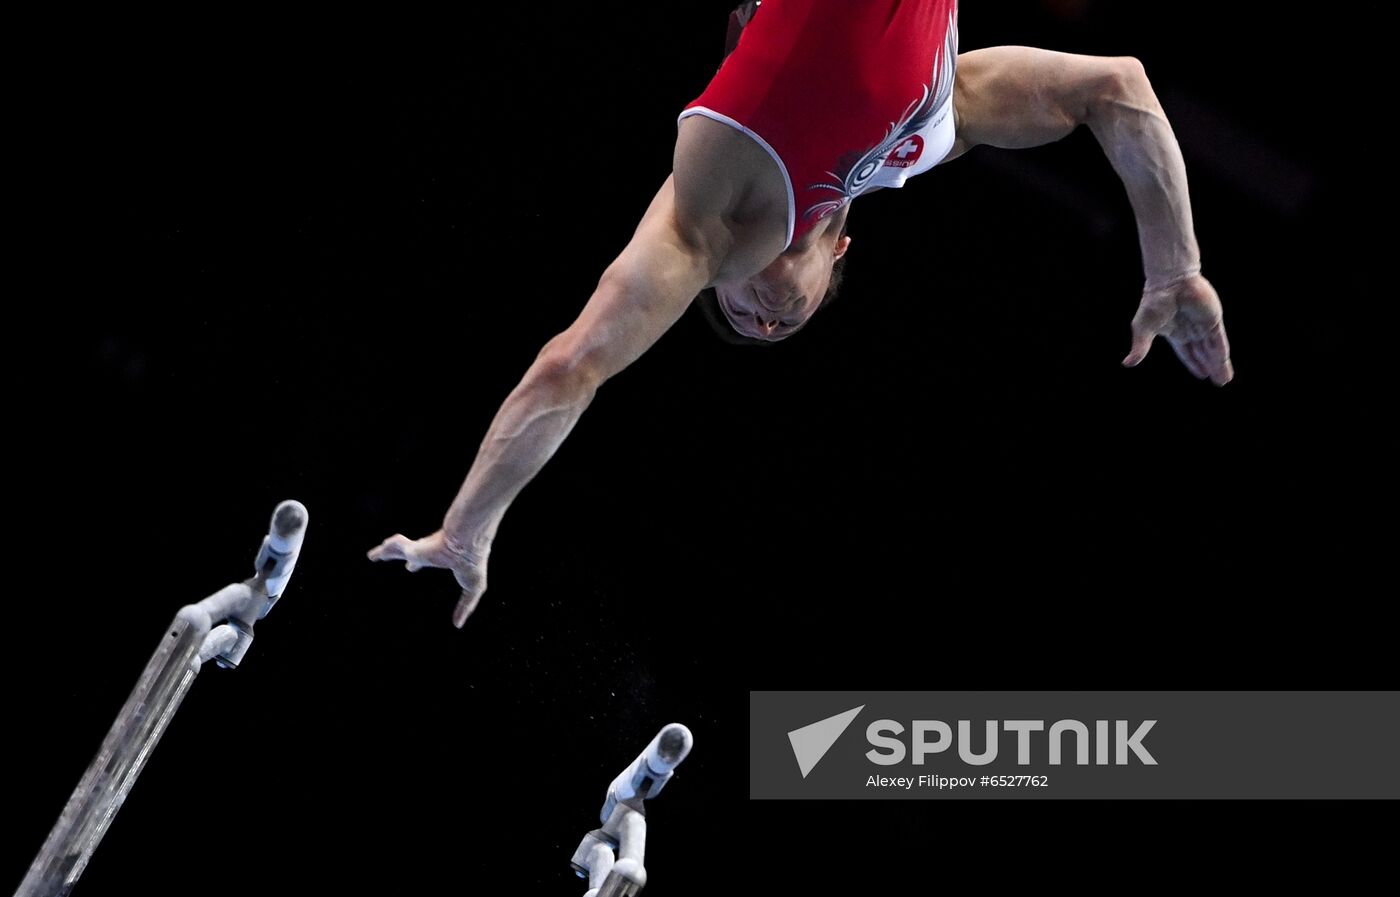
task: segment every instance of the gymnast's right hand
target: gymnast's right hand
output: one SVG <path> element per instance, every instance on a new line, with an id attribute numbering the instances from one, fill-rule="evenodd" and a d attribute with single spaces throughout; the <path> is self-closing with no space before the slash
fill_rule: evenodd
<path id="1" fill-rule="evenodd" d="M 462 592 L 453 614 L 453 623 L 460 629 L 473 611 L 486 589 L 486 555 L 466 550 L 440 530 L 421 539 L 411 540 L 401 534 L 395 534 L 367 553 L 371 561 L 404 561 L 410 573 L 426 567 L 449 569 L 454 573 Z"/>

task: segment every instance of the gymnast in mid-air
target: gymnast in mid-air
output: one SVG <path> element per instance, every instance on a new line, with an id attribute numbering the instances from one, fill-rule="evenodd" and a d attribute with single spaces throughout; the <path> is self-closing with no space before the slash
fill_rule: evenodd
<path id="1" fill-rule="evenodd" d="M 497 413 L 439 530 L 418 540 L 395 534 L 369 552 L 371 561 L 405 560 L 409 570 L 434 567 L 452 570 L 462 591 L 452 619 L 460 628 L 486 591 L 488 554 L 509 504 L 558 449 L 602 384 L 647 351 L 701 294 L 740 338 L 768 342 L 791 338 L 819 311 L 852 241 L 844 228 L 853 199 L 876 189 L 901 187 L 905 181 L 982 145 L 1005 148 L 1033 147 L 1061 139 L 1081 125 L 1089 127 L 1126 189 L 1137 224 L 1145 282 L 1123 365 L 1133 367 L 1146 357 L 1156 337 L 1163 337 L 1193 376 L 1223 387 L 1233 375 L 1220 300 L 1202 273 L 1181 150 L 1141 64 L 1133 58 L 1090 57 L 1008 45 L 958 53 L 956 0 L 765 0 L 742 5 L 731 19 L 737 43 L 703 93 L 680 113 L 672 168 L 623 251 L 605 270 L 574 323 L 548 341 Z M 769 384 L 772 391 L 799 387 Z"/>

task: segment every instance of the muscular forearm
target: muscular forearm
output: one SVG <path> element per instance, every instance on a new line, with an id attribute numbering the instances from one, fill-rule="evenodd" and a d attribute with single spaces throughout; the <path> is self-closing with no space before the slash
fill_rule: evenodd
<path id="1" fill-rule="evenodd" d="M 479 558 L 486 554 L 508 505 L 556 452 L 591 401 L 598 382 L 584 367 L 572 363 L 547 346 L 500 408 L 484 438 L 465 481 L 445 517 L 443 529 L 454 550 Z"/>
<path id="2" fill-rule="evenodd" d="M 599 386 L 642 355 L 681 315 L 694 296 L 718 272 L 730 241 L 723 207 L 713 207 L 716 192 L 692 178 L 673 176 L 663 184 L 624 251 L 604 272 L 597 287 L 576 320 L 546 345 L 525 375 L 497 412 L 462 486 L 446 514 L 441 529 L 417 540 L 395 533 L 368 553 L 373 561 L 404 561 L 409 571 L 430 567 L 451 569 L 462 589 L 452 620 L 460 628 L 486 591 L 487 558 L 501 520 L 513 500 L 555 453 L 592 400 Z M 689 214 L 679 211 L 678 190 L 682 192 Z"/>
<path id="3" fill-rule="evenodd" d="M 1141 67 L 1132 60 L 1112 91 L 1107 91 L 1089 110 L 1089 125 L 1126 188 L 1137 222 L 1147 288 L 1158 289 L 1200 272 L 1200 255 L 1194 231 L 1184 163 L 1174 133 Z"/>

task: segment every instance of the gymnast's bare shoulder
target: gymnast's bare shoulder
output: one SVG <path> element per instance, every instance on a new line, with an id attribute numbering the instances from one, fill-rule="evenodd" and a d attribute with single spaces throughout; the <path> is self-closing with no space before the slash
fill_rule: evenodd
<path id="1" fill-rule="evenodd" d="M 788 195 L 785 181 L 776 163 L 753 139 L 727 125 L 698 115 L 682 119 L 674 154 L 672 178 L 676 219 L 682 227 L 696 232 L 705 245 L 723 245 L 714 280 L 742 278 L 760 270 L 784 251 L 787 234 Z"/>

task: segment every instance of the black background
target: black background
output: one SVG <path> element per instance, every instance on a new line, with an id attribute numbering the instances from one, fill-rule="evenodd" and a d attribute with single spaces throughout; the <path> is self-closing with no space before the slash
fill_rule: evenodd
<path id="1" fill-rule="evenodd" d="M 1010 846 L 1036 845 L 1069 869 L 1107 857 L 1155 856 L 1162 835 L 1194 852 L 1233 849 L 1241 830 L 1264 831 L 1277 849 L 1353 819 L 1351 808 L 1313 805 L 1280 813 L 1178 806 L 750 805 L 746 798 L 746 690 L 769 688 L 1376 688 L 1395 685 L 1390 633 L 1375 622 L 1394 444 L 1382 435 L 1390 388 L 1370 372 L 1386 352 L 1380 234 L 1367 223 L 1383 187 L 1379 136 L 1366 122 L 1380 84 L 1362 47 L 1369 27 L 1237 4 L 1210 20 L 1172 3 L 966 3 L 961 49 L 1011 43 L 1142 58 L 1183 141 L 1205 268 L 1225 301 L 1238 379 L 1224 390 L 1194 381 L 1161 344 L 1137 371 L 1119 368 L 1142 281 L 1131 214 L 1120 186 L 1087 132 L 1032 152 L 981 151 L 856 205 L 846 294 L 798 338 L 766 350 L 723 345 L 693 311 L 650 353 L 604 388 L 563 449 L 510 510 L 490 562 L 491 588 L 466 630 L 452 629 L 450 578 L 367 564 L 363 552 L 395 530 L 421 536 L 437 526 L 495 409 L 547 338 L 570 323 L 668 171 L 677 115 L 717 66 L 729 2 L 694 3 L 300 20 L 262 14 L 56 23 L 20 89 L 37 118 L 16 141 L 33 153 L 15 175 L 39 200 L 16 263 L 31 278 L 8 303 L 17 574 L 6 660 L 10 754 L 4 875 L 19 880 L 174 610 L 245 574 L 274 504 L 293 496 L 313 517 L 301 567 L 240 671 L 203 674 L 86 873 L 77 893 L 184 893 L 209 876 L 223 893 L 464 891 L 492 879 L 529 894 L 582 893 L 566 864 L 615 775 L 666 721 L 688 723 L 696 750 L 652 809 L 648 861 L 656 894 L 727 892 L 724 855 L 770 883 L 831 883 L 847 875 L 841 856 L 951 874 Z"/>

